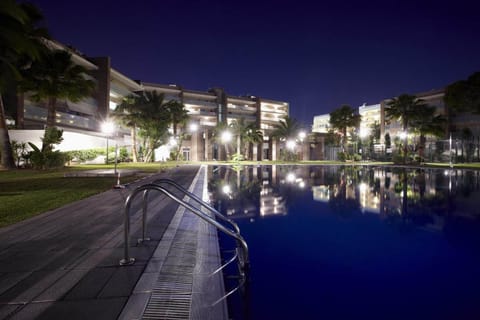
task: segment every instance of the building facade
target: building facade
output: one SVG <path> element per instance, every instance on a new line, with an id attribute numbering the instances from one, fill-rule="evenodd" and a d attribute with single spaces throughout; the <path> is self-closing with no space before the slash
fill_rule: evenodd
<path id="1" fill-rule="evenodd" d="M 427 151 L 433 154 L 436 148 L 440 148 L 444 149 L 449 147 L 440 145 L 449 143 L 450 136 L 453 140 L 453 149 L 461 149 L 464 147 L 457 147 L 466 139 L 478 147 L 478 142 L 480 135 L 480 115 L 475 115 L 470 113 L 454 114 L 450 112 L 444 102 L 445 89 L 440 89 L 414 94 L 425 103 L 436 108 L 436 115 L 442 115 L 447 119 L 449 124 L 445 128 L 445 134 L 441 137 L 427 137 Z M 376 152 L 383 152 L 387 150 L 385 143 L 385 137 L 387 133 L 390 137 L 392 146 L 393 147 L 395 139 L 405 139 L 404 135 L 407 134 L 413 146 L 417 142 L 413 134 L 407 133 L 403 133 L 403 129 L 399 121 L 387 121 L 385 114 L 385 109 L 392 99 L 385 99 L 379 103 L 370 105 L 364 104 L 358 107 L 358 114 L 362 116 L 358 134 L 361 137 L 369 136 L 375 124 L 379 126 L 380 136 L 374 147 Z M 312 131 L 319 133 L 327 133 L 330 127 L 329 120 L 329 114 L 314 116 L 313 122 Z M 456 150 L 455 155 L 464 152 Z M 331 157 L 326 158 L 331 159 Z"/>
<path id="2" fill-rule="evenodd" d="M 164 101 L 176 100 L 184 104 L 189 116 L 189 124 L 195 124 L 196 130 L 190 132 L 189 139 L 183 142 L 181 152 L 185 160 L 199 161 L 206 160 L 226 160 L 225 149 L 213 137 L 214 128 L 221 123 L 228 125 L 243 118 L 246 123 L 253 123 L 263 132 L 264 142 L 249 147 L 253 160 L 276 160 L 278 155 L 278 147 L 269 136 L 275 124 L 289 114 L 289 103 L 252 96 L 230 96 L 221 88 L 213 88 L 206 91 L 197 91 L 183 88 L 177 85 L 168 85 L 134 81 L 111 67 L 110 57 L 88 57 L 78 51 L 51 40 L 48 46 L 53 50 L 65 50 L 72 54 L 72 61 L 88 70 L 87 77 L 95 82 L 96 88 L 91 95 L 76 103 L 69 101 L 58 101 L 56 115 L 56 125 L 64 131 L 64 140 L 58 149 L 63 151 L 87 149 L 107 146 L 107 138 L 114 139 L 118 145 L 131 146 L 129 131 L 117 126 L 115 136 L 106 137 L 102 130 L 102 124 L 108 120 L 109 115 L 127 96 L 143 91 L 154 91 L 164 95 Z M 47 113 L 46 103 L 33 101 L 28 94 L 17 94 L 15 99 L 10 99 L 15 106 L 9 108 L 15 110 L 13 122 L 16 129 L 10 130 L 11 139 L 21 142 L 40 143 L 46 121 Z"/>
<path id="3" fill-rule="evenodd" d="M 229 96 L 223 88 L 213 88 L 205 92 L 185 89 L 177 85 L 166 85 L 140 82 L 144 91 L 155 91 L 159 94 L 163 94 L 166 101 L 174 100 L 183 103 L 189 115 L 189 123 L 186 129 L 194 127 L 196 130 L 190 130 L 190 138 L 183 142 L 181 151 L 184 159 L 193 161 L 216 160 L 226 160 L 226 154 L 224 146 L 214 138 L 213 134 L 218 124 L 222 123 L 229 125 L 233 122 L 242 119 L 247 123 L 252 123 L 262 131 L 264 139 L 263 143 L 250 146 L 250 150 L 253 160 L 276 160 L 278 156 L 278 145 L 270 138 L 270 134 L 275 127 L 273 126 L 289 114 L 289 103 L 252 96 Z"/>

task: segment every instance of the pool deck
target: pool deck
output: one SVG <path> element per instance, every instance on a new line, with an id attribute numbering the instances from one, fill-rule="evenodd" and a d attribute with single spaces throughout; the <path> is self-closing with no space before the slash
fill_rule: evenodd
<path id="1" fill-rule="evenodd" d="M 140 198 L 132 205 L 131 224 L 130 254 L 137 261 L 131 266 L 118 266 L 124 254 L 124 200 L 136 186 L 161 178 L 170 178 L 200 196 L 204 193 L 206 180 L 204 167 L 194 166 L 182 166 L 144 178 L 125 189 L 114 189 L 45 213 L 14 225 L 0 229 L 0 319 L 139 319 L 143 318 L 162 319 L 228 319 L 225 301 L 211 306 L 224 293 L 223 280 L 220 275 L 210 276 L 220 260 L 217 233 L 211 226 L 162 195 L 149 198 L 147 233 L 151 240 L 139 245 L 136 240 L 141 234 L 141 211 Z"/>

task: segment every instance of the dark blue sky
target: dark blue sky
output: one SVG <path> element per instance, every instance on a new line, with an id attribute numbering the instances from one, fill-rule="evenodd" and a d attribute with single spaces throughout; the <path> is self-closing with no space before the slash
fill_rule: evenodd
<path id="1" fill-rule="evenodd" d="M 113 67 L 131 78 L 164 84 L 175 83 L 189 89 L 204 90 L 215 86 L 222 87 L 231 95 L 253 95 L 290 102 L 291 116 L 308 125 L 312 123 L 314 115 L 329 113 L 343 104 L 355 106 L 377 103 L 383 99 L 405 93 L 411 94 L 440 88 L 480 70 L 480 6 L 479 1 L 413 1 L 409 0 L 397 1 L 303 1 L 264 1 L 140 0 L 134 1 L 86 0 L 78 1 L 32 0 L 43 12 L 52 36 L 59 41 L 73 46 L 89 56 L 111 56 Z"/>

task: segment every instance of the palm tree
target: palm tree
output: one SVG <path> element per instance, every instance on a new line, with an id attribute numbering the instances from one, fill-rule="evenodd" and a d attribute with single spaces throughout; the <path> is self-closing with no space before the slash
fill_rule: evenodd
<path id="1" fill-rule="evenodd" d="M 54 127 L 56 122 L 56 108 L 57 100 L 62 99 L 67 99 L 73 102 L 77 102 L 87 96 L 93 91 L 95 84 L 92 80 L 86 79 L 88 70 L 82 66 L 76 64 L 71 60 L 72 55 L 66 51 L 60 50 L 54 50 L 44 55 L 41 60 L 34 62 L 25 74 L 25 78 L 21 85 L 23 91 L 33 92 L 32 97 L 35 101 L 48 100 L 48 109 L 46 127 Z"/>
<path id="2" fill-rule="evenodd" d="M 287 141 L 291 139 L 296 139 L 301 128 L 301 125 L 295 119 L 288 117 L 290 116 L 286 116 L 275 125 L 270 137 L 279 141 Z M 289 150 L 285 148 L 287 158 L 294 157 Z M 290 158 L 286 160 L 291 160 Z"/>
<path id="3" fill-rule="evenodd" d="M 228 124 L 224 122 L 219 122 L 215 127 L 213 130 L 213 138 L 217 145 L 218 144 L 224 144 L 226 156 L 227 161 L 230 158 L 229 141 L 224 141 L 222 137 L 222 136 L 225 132 L 229 131 L 229 127 L 230 128 Z M 221 161 L 223 157 L 219 154 L 218 157 Z M 220 149 L 217 150 L 220 152 Z"/>
<path id="4" fill-rule="evenodd" d="M 331 127 L 341 133 L 341 140 L 342 152 L 346 153 L 346 148 L 345 148 L 347 140 L 347 128 L 357 128 L 359 125 L 361 120 L 361 116 L 356 114 L 354 109 L 348 105 L 343 105 L 338 109 L 334 110 L 330 115 L 330 123 Z"/>
<path id="5" fill-rule="evenodd" d="M 138 162 L 137 141 L 137 133 L 138 125 L 141 121 L 142 117 L 141 108 L 142 99 L 140 95 L 135 95 L 126 96 L 121 104 L 116 107 L 112 114 L 112 116 L 125 126 L 130 128 L 131 132 L 132 142 L 132 157 L 133 162 Z"/>
<path id="6" fill-rule="evenodd" d="M 424 152 L 426 141 L 426 136 L 431 135 L 439 137 L 443 136 L 445 132 L 445 127 L 447 123 L 447 119 L 442 115 L 435 115 L 436 108 L 425 104 L 418 107 L 416 113 L 415 117 L 411 120 L 411 124 L 415 131 L 416 131 L 420 134 L 420 138 L 418 152 L 421 162 L 424 157 Z"/>
<path id="7" fill-rule="evenodd" d="M 170 118 L 168 111 L 165 105 L 163 94 L 159 94 L 155 91 L 146 91 L 141 95 L 141 99 L 138 107 L 140 113 L 138 127 L 139 125 L 139 133 L 144 139 L 144 145 L 147 153 L 144 156 L 144 162 L 149 162 L 153 160 L 153 151 L 163 143 L 165 143 L 168 135 L 168 129 Z"/>
<path id="8" fill-rule="evenodd" d="M 409 127 L 410 123 L 417 115 L 418 110 L 424 107 L 425 105 L 423 100 L 411 95 L 403 94 L 398 97 L 388 102 L 385 108 L 385 114 L 386 120 L 391 121 L 391 120 L 400 121 L 402 125 L 402 129 L 405 134 Z M 405 142 L 403 144 L 403 162 L 406 163 L 407 153 L 407 138 L 405 138 Z"/>
<path id="9" fill-rule="evenodd" d="M 280 140 L 285 140 L 289 138 L 293 138 L 297 136 L 299 131 L 300 131 L 301 127 L 297 120 L 292 118 L 288 116 L 286 116 L 281 120 L 280 120 L 278 124 L 275 124 L 271 136 Z"/>
<path id="10" fill-rule="evenodd" d="M 244 141 L 247 135 L 247 131 L 250 129 L 249 125 L 245 120 L 245 118 L 241 117 L 243 118 L 237 119 L 230 124 L 231 129 L 232 127 L 233 133 L 236 137 L 237 141 L 237 147 L 236 154 L 237 152 L 237 157 L 240 158 L 241 152 L 241 148 L 242 140 Z"/>
<path id="11" fill-rule="evenodd" d="M 41 39 L 48 38 L 47 30 L 36 26 L 43 18 L 39 12 L 33 5 L 24 3 L 18 4 L 13 0 L 2 0 L 0 3 L 0 134 L 1 158 L 2 166 L 9 169 L 15 168 L 13 153 L 6 123 L 6 115 L 2 95 L 5 91 L 8 84 L 17 81 L 21 78 L 20 71 L 21 68 L 38 59 L 45 48 Z"/>
<path id="12" fill-rule="evenodd" d="M 250 123 L 247 127 L 246 134 L 244 138 L 246 143 L 245 144 L 245 150 L 244 154 L 246 159 L 249 159 L 249 150 L 250 144 L 255 145 L 257 145 L 263 142 L 263 135 L 262 131 L 258 129 L 256 125 L 254 123 Z"/>
<path id="13" fill-rule="evenodd" d="M 188 112 L 185 108 L 185 104 L 175 100 L 171 100 L 165 104 L 167 111 L 170 116 L 170 122 L 172 126 L 173 130 L 173 134 L 175 139 L 179 138 L 178 144 L 175 155 L 175 160 L 178 160 L 185 133 L 184 131 L 180 134 L 178 134 L 178 126 L 185 128 L 186 121 L 189 119 Z"/>

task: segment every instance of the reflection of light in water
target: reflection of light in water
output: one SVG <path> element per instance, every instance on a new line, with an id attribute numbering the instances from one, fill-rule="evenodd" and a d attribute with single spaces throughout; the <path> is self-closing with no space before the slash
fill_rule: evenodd
<path id="1" fill-rule="evenodd" d="M 222 189 L 223 193 L 228 195 L 229 194 L 232 192 L 231 187 L 228 185 L 224 185 Z"/>
<path id="2" fill-rule="evenodd" d="M 286 177 L 287 182 L 291 182 L 290 183 L 295 181 L 296 177 L 295 174 L 291 173 L 288 173 Z"/>

